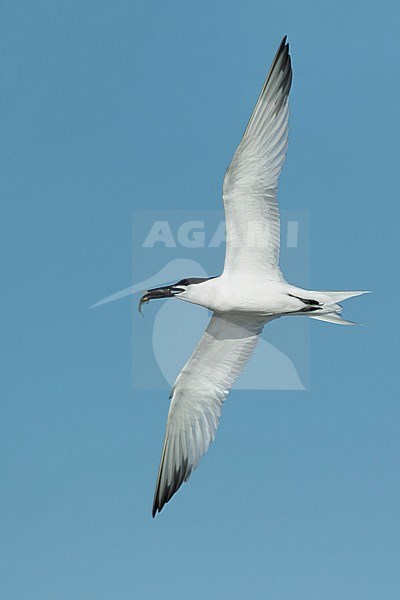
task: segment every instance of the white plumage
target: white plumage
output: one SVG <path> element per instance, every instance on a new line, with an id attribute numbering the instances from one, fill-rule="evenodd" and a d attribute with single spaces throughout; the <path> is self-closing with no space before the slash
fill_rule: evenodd
<path id="1" fill-rule="evenodd" d="M 202 455 L 206 452 L 216 433 L 223 403 L 236 379 L 249 359 L 261 333 L 265 320 L 258 320 L 239 314 L 219 314 L 215 313 L 197 347 L 177 378 L 171 393 L 171 401 L 154 502 L 154 510 L 164 505 L 197 466 Z"/>
<path id="2" fill-rule="evenodd" d="M 153 516 L 165 505 L 197 466 L 215 436 L 223 403 L 236 379 L 248 361 L 266 324 L 273 319 L 290 315 L 300 315 L 341 324 L 351 324 L 340 317 L 342 308 L 338 302 L 366 292 L 323 292 L 303 290 L 286 282 L 279 268 L 280 229 L 279 210 L 276 197 L 278 180 L 285 159 L 288 141 L 288 100 L 292 77 L 291 59 L 285 36 L 280 45 L 244 134 L 225 176 L 223 187 L 223 199 L 226 217 L 227 240 L 224 271 L 220 277 L 183 279 L 175 284 L 149 290 L 141 299 L 139 306 L 152 299 L 171 297 L 203 306 L 214 312 L 213 316 L 197 347 L 177 378 L 171 393 L 171 401 L 153 505 Z"/>
<path id="3" fill-rule="evenodd" d="M 266 278 L 281 279 L 278 262 L 280 246 L 280 229 L 279 208 L 277 202 L 277 188 L 278 180 L 286 155 L 288 140 L 288 122 L 289 114 L 288 99 L 292 78 L 291 60 L 285 38 L 280 45 L 243 136 L 224 178 L 223 191 L 223 199 L 225 211 L 227 235 L 226 255 L 224 272 L 253 272 Z"/>

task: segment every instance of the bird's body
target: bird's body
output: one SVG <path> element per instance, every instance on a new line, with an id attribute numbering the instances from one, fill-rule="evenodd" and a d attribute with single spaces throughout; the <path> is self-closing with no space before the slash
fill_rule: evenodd
<path id="1" fill-rule="evenodd" d="M 223 191 L 227 233 L 225 266 L 221 276 L 210 278 L 190 278 L 148 291 L 141 299 L 139 306 L 152 299 L 173 298 L 199 305 L 212 311 L 213 315 L 201 340 L 176 380 L 171 393 L 171 403 L 153 505 L 153 516 L 161 510 L 197 466 L 201 457 L 214 439 L 223 403 L 236 379 L 248 361 L 266 324 L 274 319 L 285 316 L 305 316 L 334 323 L 352 324 L 341 318 L 342 307 L 339 302 L 364 293 L 360 291 L 340 292 L 308 291 L 287 283 L 279 267 L 280 232 L 279 211 L 276 195 L 279 175 L 286 155 L 288 140 L 288 100 L 292 77 L 292 71 L 288 45 L 285 37 L 281 43 L 243 136 L 224 178 Z"/>
<path id="2" fill-rule="evenodd" d="M 313 306 L 313 301 L 321 305 L 326 303 L 331 313 L 333 303 L 326 293 L 305 290 L 289 284 L 285 281 L 273 281 L 260 278 L 251 273 L 246 274 L 236 273 L 228 273 L 189 287 L 183 292 L 175 296 L 174 298 L 202 306 L 214 312 L 223 313 L 230 312 L 252 314 L 258 317 L 272 318 L 302 312 L 308 306 Z"/>
<path id="3" fill-rule="evenodd" d="M 218 277 L 211 278 L 203 282 L 187 287 L 186 290 L 176 295 L 176 299 L 196 304 L 218 313 L 244 313 L 248 315 L 253 315 L 257 318 L 265 318 L 266 322 L 273 318 L 292 315 L 305 315 L 316 318 L 326 314 L 336 313 L 339 317 L 342 308 L 337 302 L 366 293 L 362 291 L 342 292 L 318 291 L 306 290 L 287 283 L 284 279 L 277 281 L 260 278 L 251 273 L 225 273 Z M 342 319 L 344 325 L 349 323 Z"/>

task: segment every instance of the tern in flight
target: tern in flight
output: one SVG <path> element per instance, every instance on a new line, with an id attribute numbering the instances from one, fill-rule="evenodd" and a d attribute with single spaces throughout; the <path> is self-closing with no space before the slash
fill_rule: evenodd
<path id="1" fill-rule="evenodd" d="M 288 44 L 285 36 L 279 47 L 240 143 L 226 172 L 223 184 L 223 198 L 226 220 L 226 256 L 222 275 L 208 278 L 187 277 L 176 283 L 148 290 L 140 300 L 139 307 L 153 299 L 174 298 L 202 306 L 213 312 L 210 322 L 198 345 L 176 379 L 170 396 L 171 400 L 153 504 L 153 517 L 170 499 L 191 474 L 215 437 L 223 403 L 235 381 L 251 356 L 265 325 L 271 321 L 283 316 L 303 316 L 339 324 L 354 324 L 341 318 L 341 301 L 366 292 L 360 291 L 311 291 L 302 289 L 288 283 L 279 268 L 280 224 L 277 196 L 278 179 L 285 159 L 288 143 L 289 94 L 292 80 L 292 70 Z"/>

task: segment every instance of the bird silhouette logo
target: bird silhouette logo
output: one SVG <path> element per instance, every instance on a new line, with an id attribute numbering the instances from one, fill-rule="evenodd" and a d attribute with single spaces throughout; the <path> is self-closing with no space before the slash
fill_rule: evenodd
<path id="1" fill-rule="evenodd" d="M 152 326 L 152 351 L 161 374 L 168 385 L 172 386 L 180 369 L 190 355 L 209 319 L 207 312 L 185 303 L 167 302 L 158 305 Z M 286 353 L 276 347 L 264 337 L 262 337 L 246 369 L 236 383 L 235 390 L 304 390 L 305 386 L 293 361 Z M 184 273 L 189 273 L 194 277 L 208 277 L 209 275 L 198 261 L 182 258 L 177 258 L 170 261 L 158 272 L 147 279 L 141 281 L 108 296 L 92 305 L 92 309 L 131 296 L 135 296 L 142 293 L 146 289 L 154 287 L 161 281 L 175 281 Z M 174 352 L 171 353 L 171 339 L 175 339 Z"/>

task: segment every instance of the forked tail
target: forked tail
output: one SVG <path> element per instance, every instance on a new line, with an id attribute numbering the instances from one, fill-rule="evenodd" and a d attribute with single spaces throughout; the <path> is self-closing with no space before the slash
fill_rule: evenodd
<path id="1" fill-rule="evenodd" d="M 323 291 L 321 292 L 314 292 L 313 297 L 321 303 L 323 307 L 323 311 L 319 313 L 313 313 L 309 315 L 311 318 L 332 323 L 344 325 L 357 325 L 358 323 L 346 320 L 341 317 L 342 307 L 339 303 L 350 298 L 368 293 L 368 291 Z"/>

